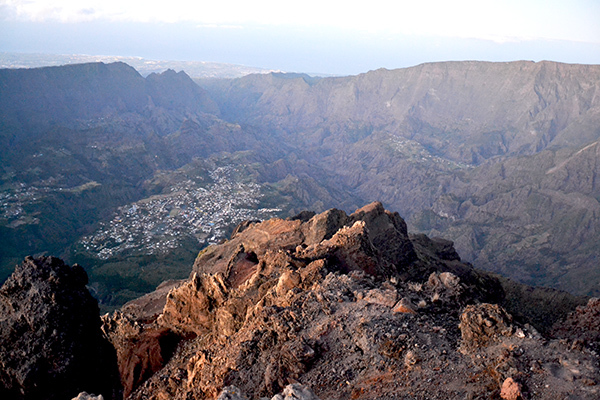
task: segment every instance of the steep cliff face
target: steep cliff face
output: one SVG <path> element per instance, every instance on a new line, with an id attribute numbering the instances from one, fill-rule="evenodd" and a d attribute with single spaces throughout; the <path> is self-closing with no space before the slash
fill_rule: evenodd
<path id="1" fill-rule="evenodd" d="M 425 210 L 411 219 L 416 226 L 432 234 L 452 237 L 461 255 L 478 266 L 527 283 L 559 287 L 579 293 L 598 294 L 600 289 L 600 273 L 593 260 L 599 254 L 594 243 L 599 241 L 600 193 L 595 182 L 599 172 L 598 166 L 599 154 L 597 141 L 580 149 L 556 151 L 547 150 L 532 156 L 501 160 L 464 173 L 461 178 L 448 183 L 447 190 L 433 202 L 431 210 Z"/>
<path id="2" fill-rule="evenodd" d="M 572 65 L 547 62 L 537 63 L 523 61 L 510 63 L 454 62 L 425 64 L 410 68 L 394 70 L 382 69 L 351 77 L 327 78 L 312 82 L 301 76 L 283 79 L 275 75 L 252 75 L 232 81 L 225 94 L 214 96 L 221 99 L 223 116 L 250 123 L 282 128 L 291 132 L 302 132 L 314 137 L 329 129 L 331 136 L 322 139 L 336 141 L 364 131 L 383 130 L 404 138 L 415 140 L 445 158 L 458 162 L 476 164 L 495 155 L 513 154 L 532 154 L 555 142 L 573 146 L 584 145 L 597 137 L 600 101 L 598 97 L 600 67 L 591 65 Z"/>
<path id="3" fill-rule="evenodd" d="M 83 390 L 103 395 L 105 399 L 119 398 L 119 385 L 116 360 L 113 348 L 101 334 L 97 303 L 86 289 L 87 275 L 81 266 L 70 267 L 58 259 L 50 257 L 36 258 L 27 258 L 0 288 L 0 396 L 4 399 L 68 399 L 74 397 Z"/>
<path id="4" fill-rule="evenodd" d="M 581 346 L 572 347 L 573 339 L 547 341 L 524 317 L 514 318 L 509 310 L 551 308 L 570 303 L 570 309 L 581 302 L 568 298 L 544 305 L 533 302 L 530 288 L 519 295 L 504 289 L 508 284 L 461 262 L 450 241 L 418 235 L 408 236 L 403 219 L 384 209 L 380 203 L 373 203 L 349 215 L 336 209 L 315 215 L 304 213 L 293 219 L 242 223 L 228 242 L 210 247 L 198 256 L 190 279 L 164 287 L 104 319 L 104 330 L 121 354 L 136 354 L 132 357 L 120 357 L 121 376 L 130 399 L 211 399 L 244 394 L 250 398 L 271 397 L 298 381 L 322 399 L 429 398 L 463 399 L 468 398 L 555 398 L 572 393 L 590 400 L 598 396 L 598 356 Z M 549 313 L 554 322 L 562 316 Z M 497 303 L 508 305 L 509 312 Z"/>
<path id="5" fill-rule="evenodd" d="M 412 230 L 453 238 L 461 255 L 478 266 L 532 284 L 545 284 L 583 294 L 600 295 L 600 276 L 596 267 L 600 198 L 593 182 L 598 182 L 597 142 L 600 137 L 600 66 L 521 61 L 506 63 L 465 62 L 432 63 L 399 70 L 378 70 L 355 76 L 312 80 L 304 76 L 250 76 L 206 88 L 219 104 L 224 117 L 230 120 L 262 127 L 292 147 L 295 154 L 330 172 L 332 177 L 321 177 L 326 183 L 338 182 L 362 202 L 379 200 L 405 217 Z"/>

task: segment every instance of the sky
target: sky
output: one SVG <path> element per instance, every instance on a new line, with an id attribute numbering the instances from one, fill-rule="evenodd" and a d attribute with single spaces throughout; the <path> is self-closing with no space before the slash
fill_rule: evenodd
<path id="1" fill-rule="evenodd" d="M 185 0 L 0 0 L 0 52 L 136 56 L 150 59 L 224 62 L 286 71 L 343 75 L 356 74 L 383 67 L 388 69 L 406 67 L 426 62 L 460 60 L 508 61 L 521 60 L 548 60 L 571 63 L 600 64 L 600 0 L 450 0 L 342 1 L 312 0 L 295 1 L 251 0 L 190 1 Z"/>

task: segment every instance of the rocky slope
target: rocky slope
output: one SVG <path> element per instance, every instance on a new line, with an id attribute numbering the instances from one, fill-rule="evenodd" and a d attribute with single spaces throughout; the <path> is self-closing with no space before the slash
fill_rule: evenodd
<path id="1" fill-rule="evenodd" d="M 571 327 L 593 323 L 597 315 L 582 308 L 562 326 L 559 320 L 582 301 L 568 296 L 544 296 L 532 288 L 510 289 L 514 284 L 477 270 L 461 261 L 450 241 L 418 235 L 408 236 L 405 223 L 399 215 L 385 210 L 380 203 L 372 203 L 349 215 L 335 208 L 320 214 L 304 213 L 295 218 L 242 223 L 226 243 L 209 247 L 198 256 L 189 280 L 171 282 L 103 318 L 103 330 L 116 348 L 125 395 L 131 399 L 224 399 L 284 397 L 294 389 L 287 385 L 300 382 L 297 391 L 310 390 L 320 399 L 430 398 L 445 399 L 482 398 L 524 399 L 597 398 L 600 376 L 597 333 L 583 339 Z M 556 324 L 555 337 L 539 333 L 529 317 L 514 318 L 513 312 L 527 314 L 526 309 L 545 310 L 546 325 Z"/>
<path id="2" fill-rule="evenodd" d="M 449 189 L 435 200 L 431 209 L 419 213 L 413 220 L 416 225 L 434 235 L 447 235 L 454 238 L 460 253 L 476 265 L 527 283 L 559 287 L 578 293 L 598 294 L 600 290 L 600 279 L 596 261 L 598 250 L 596 244 L 600 239 L 600 188 L 597 183 L 600 163 L 599 141 L 594 142 L 577 150 L 546 150 L 532 156 L 501 160 L 465 173 L 462 178 L 449 184 Z"/>

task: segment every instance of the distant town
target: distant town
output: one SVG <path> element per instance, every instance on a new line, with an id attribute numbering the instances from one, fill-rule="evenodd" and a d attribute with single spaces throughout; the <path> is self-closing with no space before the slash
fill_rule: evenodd
<path id="1" fill-rule="evenodd" d="M 87 251 L 99 258 L 105 260 L 128 250 L 144 254 L 156 254 L 165 253 L 179 246 L 185 237 L 194 236 L 201 244 L 215 244 L 225 238 L 227 229 L 245 220 L 254 219 L 262 220 L 274 217 L 281 209 L 259 208 L 259 199 L 263 196 L 260 185 L 253 183 L 244 183 L 236 182 L 230 177 L 235 167 L 227 166 L 217 168 L 209 173 L 213 182 L 202 186 L 190 180 L 178 183 L 170 189 L 170 193 L 157 195 L 120 208 L 110 222 L 102 223 L 96 232 L 83 238 L 80 243 Z"/>
<path id="2" fill-rule="evenodd" d="M 33 215 L 29 215 L 24 211 L 24 207 L 38 200 L 38 198 L 51 191 L 56 189 L 47 187 L 39 188 L 33 186 L 29 186 L 23 183 L 19 183 L 16 188 L 5 189 L 0 192 L 0 224 L 4 225 L 10 228 L 15 228 L 21 225 L 30 224 L 35 224 L 39 223 L 39 219 Z"/>

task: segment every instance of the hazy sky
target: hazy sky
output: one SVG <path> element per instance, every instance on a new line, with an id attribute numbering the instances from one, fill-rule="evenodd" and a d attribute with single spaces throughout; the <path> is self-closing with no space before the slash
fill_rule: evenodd
<path id="1" fill-rule="evenodd" d="M 105 55 L 139 56 L 144 58 L 226 62 L 291 71 L 354 74 L 381 67 L 397 68 L 433 61 L 473 59 L 495 61 L 506 61 L 524 59 L 538 61 L 543 59 L 566 62 L 600 64 L 600 0 L 498 0 L 342 1 L 312 0 L 294 1 L 248 0 L 242 1 L 132 0 L 0 0 L 0 51 L 15 52 L 75 53 Z"/>

